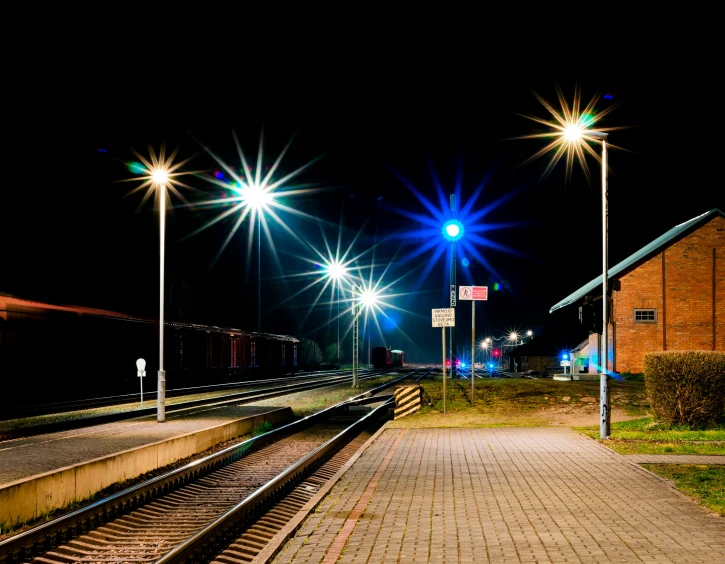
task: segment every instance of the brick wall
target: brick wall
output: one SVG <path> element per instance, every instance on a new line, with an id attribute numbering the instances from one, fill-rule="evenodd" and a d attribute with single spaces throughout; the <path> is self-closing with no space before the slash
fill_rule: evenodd
<path id="1" fill-rule="evenodd" d="M 683 238 L 620 278 L 620 290 L 612 293 L 609 368 L 616 372 L 643 373 L 643 358 L 645 353 L 664 350 L 725 350 L 725 218 L 717 216 L 696 231 Z M 635 308 L 657 309 L 657 323 L 633 323 L 633 312 Z M 713 335 L 713 298 L 714 304 L 715 331 Z M 590 349 L 590 354 L 597 354 Z"/>

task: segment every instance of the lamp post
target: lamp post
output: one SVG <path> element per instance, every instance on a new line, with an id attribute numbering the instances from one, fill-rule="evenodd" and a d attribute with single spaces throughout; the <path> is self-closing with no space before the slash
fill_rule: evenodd
<path id="1" fill-rule="evenodd" d="M 256 182 L 242 184 L 241 197 L 245 207 L 253 210 L 253 217 L 256 222 L 257 249 L 257 331 L 262 332 L 261 299 L 261 232 L 262 214 L 265 209 L 274 199 L 274 194 L 265 183 Z M 243 215 L 248 212 L 242 211 Z"/>
<path id="2" fill-rule="evenodd" d="M 325 269 L 328 276 L 333 279 L 334 289 L 336 291 L 337 311 L 337 325 L 336 348 L 337 364 L 339 368 L 340 361 L 340 287 L 342 283 L 349 275 L 348 268 L 338 260 L 333 260 L 326 264 Z"/>
<path id="3" fill-rule="evenodd" d="M 359 285 L 355 284 L 352 286 L 353 300 L 353 306 L 352 310 L 354 319 L 353 328 L 353 369 L 352 388 L 359 388 L 358 378 L 359 364 L 359 324 L 360 308 L 361 306 L 359 297 L 360 295 L 360 289 Z"/>
<path id="4" fill-rule="evenodd" d="M 354 317 L 353 338 L 353 387 L 359 387 L 358 373 L 359 359 L 359 318 L 363 307 L 367 310 L 374 308 L 380 301 L 378 293 L 374 288 L 370 287 L 361 288 L 356 282 L 353 286 L 353 307 L 352 309 Z"/>
<path id="5" fill-rule="evenodd" d="M 164 365 L 164 296 L 165 246 L 165 228 L 166 200 L 170 193 L 185 201 L 177 187 L 190 187 L 179 180 L 179 176 L 192 173 L 178 171 L 189 159 L 178 163 L 174 162 L 177 151 L 175 150 L 167 156 L 163 144 L 158 154 L 150 146 L 148 158 L 132 150 L 142 163 L 129 163 L 129 169 L 136 174 L 141 174 L 142 184 L 133 189 L 130 193 L 146 189 L 142 204 L 154 194 L 158 198 L 159 220 L 159 361 L 157 392 L 157 422 L 165 422 L 165 393 L 166 383 Z"/>
<path id="6" fill-rule="evenodd" d="M 578 125 L 569 125 L 564 132 L 565 138 L 571 143 L 583 143 L 585 139 L 590 138 L 601 139 L 601 172 L 602 236 L 602 330 L 600 348 L 600 438 L 606 438 L 611 434 L 610 419 L 610 397 L 608 367 L 608 243 L 608 191 L 607 158 L 607 132 L 596 130 L 585 129 Z"/>
<path id="7" fill-rule="evenodd" d="M 159 203 L 160 254 L 159 316 L 159 366 L 157 382 L 157 422 L 165 422 L 165 391 L 166 385 L 164 365 L 164 282 L 165 260 L 165 216 L 166 194 L 166 184 L 168 180 L 168 171 L 163 167 L 159 167 L 152 171 L 151 175 L 153 183 L 157 188 Z"/>
<path id="8" fill-rule="evenodd" d="M 592 113 L 596 97 L 581 112 L 579 87 L 575 88 L 575 101 L 570 109 L 567 104 L 561 91 L 557 86 L 558 94 L 562 108 L 558 113 L 536 93 L 536 96 L 553 116 L 555 121 L 549 122 L 533 117 L 529 118 L 551 127 L 553 131 L 548 133 L 529 135 L 521 138 L 534 138 L 551 137 L 558 138 L 531 157 L 530 161 L 551 150 L 554 154 L 547 168 L 547 173 L 563 155 L 567 155 L 567 168 L 570 173 L 573 159 L 578 159 L 589 179 L 589 173 L 584 154 L 589 153 L 601 162 L 602 262 L 602 331 L 600 347 L 600 438 L 607 438 L 610 434 L 610 409 L 608 365 L 608 287 L 608 256 L 607 241 L 608 237 L 607 182 L 608 167 L 607 162 L 607 132 L 620 128 L 592 129 L 594 125 L 612 110 L 616 104 L 596 114 Z M 601 139 L 601 156 L 586 142 L 595 142 Z"/>

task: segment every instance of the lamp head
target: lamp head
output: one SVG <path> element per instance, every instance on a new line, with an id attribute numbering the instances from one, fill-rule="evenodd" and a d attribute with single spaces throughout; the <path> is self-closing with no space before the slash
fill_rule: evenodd
<path id="1" fill-rule="evenodd" d="M 139 358 L 136 362 L 137 370 L 141 372 L 145 371 L 146 363 L 145 359 L 141 358 Z"/>
<path id="2" fill-rule="evenodd" d="M 168 171 L 164 168 L 158 168 L 153 170 L 151 176 L 153 183 L 160 186 L 166 185 L 168 178 Z"/>
<path id="3" fill-rule="evenodd" d="M 445 222 L 442 229 L 443 236 L 449 241 L 454 242 L 458 240 L 463 236 L 464 230 L 463 224 L 459 221 L 455 219 L 452 219 Z"/>

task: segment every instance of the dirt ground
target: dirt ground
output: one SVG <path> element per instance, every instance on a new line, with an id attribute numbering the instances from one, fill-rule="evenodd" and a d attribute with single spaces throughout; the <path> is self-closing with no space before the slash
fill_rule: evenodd
<path id="1" fill-rule="evenodd" d="M 549 424 L 553 426 L 578 427 L 591 426 L 595 426 L 599 425 L 599 404 L 597 403 L 580 408 L 567 408 L 545 411 L 542 414 L 542 418 L 548 420 Z M 621 409 L 615 407 L 611 413 L 611 422 L 617 422 L 635 419 L 642 416 L 629 416 Z"/>

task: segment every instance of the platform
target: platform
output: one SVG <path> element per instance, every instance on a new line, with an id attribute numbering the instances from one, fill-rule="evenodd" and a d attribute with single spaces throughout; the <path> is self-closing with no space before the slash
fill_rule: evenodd
<path id="1" fill-rule="evenodd" d="M 165 422 L 157 423 L 155 415 L 51 434 L 28 437 L 0 443 L 0 523 L 12 524 L 21 523 L 55 509 L 64 507 L 74 501 L 80 501 L 117 482 L 133 478 L 206 450 L 218 444 L 249 433 L 265 421 L 275 424 L 292 418 L 290 407 L 265 407 L 240 405 L 213 409 L 201 407 L 188 411 L 167 413 Z"/>
<path id="2" fill-rule="evenodd" d="M 281 533 L 253 562 L 283 564 L 312 563 L 357 563 L 582 562 L 725 563 L 725 519 L 703 509 L 664 480 L 625 457 L 572 430 L 556 428 L 410 429 L 389 428 L 390 422 L 373 437 L 356 460 L 340 472 L 337 482 L 308 503 L 306 516 Z"/>

